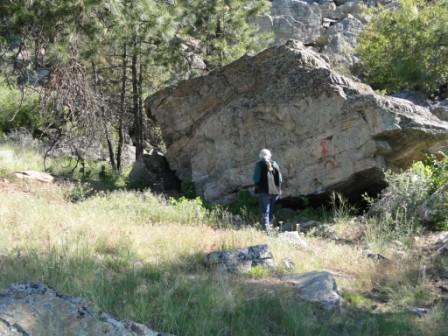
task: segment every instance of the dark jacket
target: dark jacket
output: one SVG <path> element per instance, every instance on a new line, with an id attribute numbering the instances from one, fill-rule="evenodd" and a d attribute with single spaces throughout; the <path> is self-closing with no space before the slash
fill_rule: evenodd
<path id="1" fill-rule="evenodd" d="M 268 166 L 266 160 L 261 160 L 256 163 L 253 176 L 253 180 L 256 186 L 256 191 L 267 193 L 273 195 L 281 195 L 281 189 L 282 177 L 279 166 L 275 161 L 271 161 L 273 169 L 272 173 L 268 170 Z"/>

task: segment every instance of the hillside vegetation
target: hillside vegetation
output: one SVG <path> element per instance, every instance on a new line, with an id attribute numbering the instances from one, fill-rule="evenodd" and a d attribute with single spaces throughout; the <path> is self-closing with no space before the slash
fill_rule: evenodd
<path id="1" fill-rule="evenodd" d="M 358 40 L 357 51 L 360 57 L 360 63 L 356 66 L 360 71 L 361 76 L 376 89 L 385 90 L 390 93 L 396 91 L 407 89 L 419 91 L 434 96 L 440 94 L 440 87 L 446 85 L 448 81 L 448 66 L 445 61 L 448 55 L 447 41 L 446 37 L 448 33 L 448 5 L 446 1 L 400 0 L 398 8 L 393 7 L 388 9 L 376 8 L 371 10 L 372 20 L 360 34 Z"/>

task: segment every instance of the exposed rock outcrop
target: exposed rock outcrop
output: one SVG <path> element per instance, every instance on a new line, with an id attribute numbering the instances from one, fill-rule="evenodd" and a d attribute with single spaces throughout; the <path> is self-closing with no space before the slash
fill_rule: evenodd
<path id="1" fill-rule="evenodd" d="M 225 202 L 243 188 L 252 186 L 252 170 L 260 148 L 267 147 L 272 149 L 276 160 L 280 163 L 285 180 L 283 198 L 292 198 L 302 195 L 322 195 L 334 190 L 344 193 L 348 196 L 358 196 L 363 192 L 384 187 L 383 170 L 387 168 L 406 168 L 415 160 L 424 158 L 425 150 L 448 140 L 448 123 L 440 120 L 427 109 L 405 100 L 377 95 L 369 86 L 336 73 L 322 56 L 298 42 L 290 42 L 285 45 L 271 48 L 253 57 L 247 56 L 206 76 L 185 81 L 156 93 L 146 100 L 147 113 L 156 118 L 161 128 L 167 148 L 167 160 L 180 179 L 193 181 L 197 190 L 206 200 Z"/>
<path id="2" fill-rule="evenodd" d="M 442 120 L 447 121 L 448 121 L 448 99 L 444 99 L 446 100 L 439 101 L 433 104 L 432 104 L 430 108 L 432 113 Z"/>
<path id="3" fill-rule="evenodd" d="M 117 321 L 107 314 L 99 311 L 92 307 L 85 301 L 79 298 L 62 295 L 40 283 L 21 283 L 12 285 L 0 294 L 0 336 L 46 335 L 96 335 L 119 336 L 169 336 L 169 334 L 156 332 L 141 324 L 131 321 Z"/>
<path id="4" fill-rule="evenodd" d="M 392 0 L 278 0 L 271 0 L 270 4 L 271 8 L 269 15 L 260 16 L 253 19 L 253 23 L 258 27 L 261 33 L 271 32 L 275 38 L 275 44 L 279 45 L 291 39 L 297 40 L 312 45 L 318 50 L 331 57 L 332 64 L 344 68 L 348 68 L 358 61 L 353 49 L 356 45 L 358 35 L 365 24 L 369 22 L 370 16 L 367 10 L 370 7 L 379 5 L 396 6 L 397 1 Z"/>

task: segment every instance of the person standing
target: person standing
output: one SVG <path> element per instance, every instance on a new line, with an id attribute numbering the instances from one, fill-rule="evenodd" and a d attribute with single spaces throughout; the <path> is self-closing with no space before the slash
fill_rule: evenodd
<path id="1" fill-rule="evenodd" d="M 276 162 L 272 160 L 272 155 L 269 149 L 262 149 L 259 154 L 259 160 L 255 165 L 253 176 L 253 181 L 256 186 L 256 190 L 259 194 L 259 207 L 261 224 L 269 233 L 273 227 L 273 210 L 274 204 L 278 199 L 281 193 L 282 177 L 279 166 Z"/>

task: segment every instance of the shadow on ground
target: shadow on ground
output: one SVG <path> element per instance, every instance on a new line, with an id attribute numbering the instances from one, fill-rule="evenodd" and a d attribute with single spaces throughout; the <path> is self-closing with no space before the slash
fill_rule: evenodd
<path id="1" fill-rule="evenodd" d="M 375 313 L 348 305 L 337 311 L 326 311 L 315 305 L 303 303 L 294 294 L 291 289 L 280 284 L 251 281 L 247 276 L 223 275 L 206 270 L 202 264 L 203 254 L 184 255 L 173 260 L 157 260 L 145 261 L 137 260 L 130 251 L 113 254 L 86 255 L 81 250 L 71 251 L 51 249 L 47 251 L 30 251 L 0 256 L 0 289 L 13 282 L 35 281 L 42 282 L 64 294 L 84 297 L 103 310 L 120 319 L 129 319 L 149 325 L 153 329 L 166 331 L 180 336 L 221 335 L 403 335 L 442 335 L 448 326 L 445 319 L 433 322 L 432 329 L 426 332 L 419 327 L 419 317 L 406 313 Z"/>

